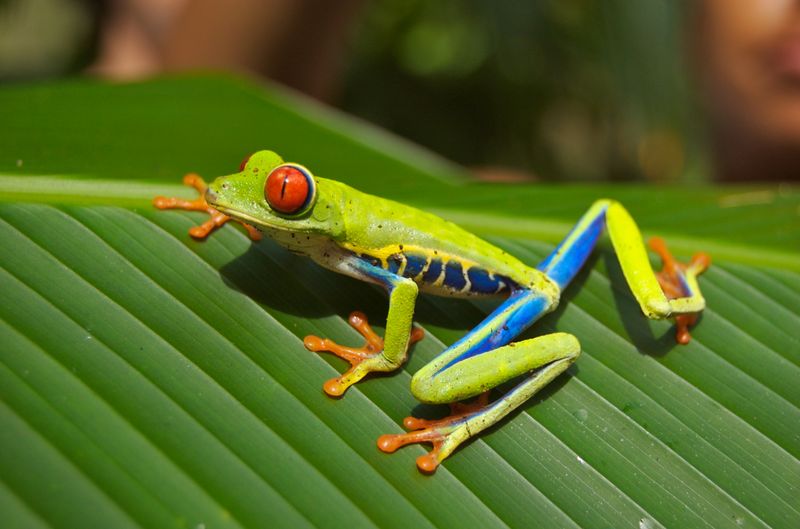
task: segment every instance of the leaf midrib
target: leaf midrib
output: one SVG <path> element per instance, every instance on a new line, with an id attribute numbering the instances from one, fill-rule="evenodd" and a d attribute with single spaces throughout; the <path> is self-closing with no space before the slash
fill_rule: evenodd
<path id="1" fill-rule="evenodd" d="M 0 174 L 0 202 L 24 202 L 48 204 L 99 205 L 115 205 L 130 208 L 152 208 L 152 197 L 159 195 L 192 198 L 193 192 L 184 186 L 143 180 L 84 179 L 61 175 L 32 175 L 24 176 Z M 460 208 L 435 207 L 428 210 L 479 235 L 541 240 L 557 244 L 575 225 L 558 218 L 538 217 L 534 215 L 520 216 L 476 211 Z M 704 237 L 695 237 L 680 233 L 671 233 L 660 230 L 658 235 L 669 240 L 672 248 L 679 255 L 688 255 L 700 247 L 717 259 L 737 263 L 780 268 L 800 272 L 800 253 L 780 249 L 755 246 Z M 651 234 L 645 229 L 644 233 L 648 238 Z"/>

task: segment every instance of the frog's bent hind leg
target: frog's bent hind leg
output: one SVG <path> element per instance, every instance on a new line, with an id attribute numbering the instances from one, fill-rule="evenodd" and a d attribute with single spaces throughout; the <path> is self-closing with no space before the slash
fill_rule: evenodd
<path id="1" fill-rule="evenodd" d="M 704 253 L 695 254 L 688 263 L 684 264 L 674 259 L 663 240 L 658 237 L 653 237 L 648 242 L 649 246 L 659 255 L 662 261 L 662 270 L 656 273 L 656 277 L 664 293 L 670 301 L 683 298 L 690 300 L 699 296 L 700 292 L 697 282 L 697 276 L 710 266 L 710 257 Z M 683 345 L 690 341 L 689 327 L 695 324 L 700 312 L 680 314 L 675 316 L 676 334 L 676 340 Z"/>
<path id="2" fill-rule="evenodd" d="M 488 393 L 483 393 L 473 405 L 451 404 L 452 415 L 441 420 L 431 421 L 408 417 L 404 421 L 404 426 L 413 431 L 403 434 L 390 434 L 381 436 L 378 440 L 378 447 L 384 452 L 393 452 L 406 444 L 426 442 L 432 443 L 433 448 L 429 453 L 417 458 L 417 466 L 421 471 L 430 473 L 463 442 L 499 421 L 526 401 L 569 367 L 580 355 L 580 346 L 577 339 L 570 334 L 555 333 L 510 344 L 462 361 L 438 375 L 448 380 L 438 380 L 442 385 L 468 383 L 466 379 L 479 377 L 488 372 L 511 378 L 530 372 L 531 374 L 510 391 L 494 402 L 488 405 Z"/>
<path id="3" fill-rule="evenodd" d="M 677 339 L 681 344 L 689 341 L 688 326 L 706 306 L 696 278 L 711 262 L 706 254 L 697 254 L 687 266 L 676 262 L 659 240 L 650 246 L 660 254 L 664 263 L 664 270 L 657 275 L 652 268 L 639 230 L 635 222 L 625 208 L 614 200 L 603 199 L 595 202 L 565 239 L 537 268 L 545 273 L 563 289 L 575 276 L 594 247 L 605 226 L 608 230 L 610 238 L 624 276 L 643 313 L 650 319 L 674 318 L 678 327 Z"/>
<path id="4" fill-rule="evenodd" d="M 409 443 L 429 442 L 433 444 L 433 451 L 417 460 L 418 467 L 424 472 L 433 472 L 441 462 L 466 440 L 500 420 L 565 370 L 580 354 L 580 345 L 572 335 L 558 333 L 509 344 L 510 341 L 540 317 L 554 308 L 558 302 L 546 293 L 522 289 L 515 292 L 467 335 L 448 348 L 413 376 L 411 384 L 412 394 L 423 403 L 450 403 L 480 395 L 506 381 L 531 373 L 512 390 L 493 403 L 485 405 L 485 397 L 479 397 L 477 406 L 467 409 L 457 406 L 450 417 L 431 422 L 409 417 L 404 422 L 406 428 L 417 430 L 408 433 L 384 435 L 378 439 L 378 447 L 385 452 L 392 452 Z"/>

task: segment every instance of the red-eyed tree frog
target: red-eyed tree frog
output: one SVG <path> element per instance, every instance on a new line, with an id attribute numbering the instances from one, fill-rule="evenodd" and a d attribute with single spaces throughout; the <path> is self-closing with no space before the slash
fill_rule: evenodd
<path id="1" fill-rule="evenodd" d="M 689 342 L 688 328 L 705 306 L 696 278 L 711 262 L 705 254 L 696 254 L 688 264 L 676 263 L 659 238 L 650 243 L 663 260 L 664 270 L 657 275 L 652 269 L 638 228 L 623 206 L 612 200 L 597 200 L 553 252 L 535 267 L 527 266 L 511 255 L 450 222 L 436 216 L 396 202 L 362 193 L 340 182 L 318 177 L 302 165 L 284 162 L 276 153 L 264 150 L 247 157 L 237 173 L 217 178 L 207 187 L 197 175 L 189 175 L 183 180 L 202 194 L 195 201 L 158 197 L 153 201 L 157 207 L 208 211 L 212 219 L 189 231 L 195 238 L 203 238 L 231 218 L 244 224 L 253 240 L 264 234 L 295 253 L 304 254 L 326 268 L 383 287 L 389 295 L 389 307 L 384 338 L 373 332 L 364 315 L 354 311 L 348 322 L 367 339 L 363 347 L 346 347 L 316 336 L 307 336 L 303 342 L 308 350 L 331 352 L 348 361 L 352 368 L 322 386 L 328 395 L 337 397 L 372 371 L 394 371 L 404 363 L 410 344 L 422 338 L 422 331 L 411 324 L 418 292 L 455 297 L 505 296 L 505 300 L 480 324 L 412 376 L 411 393 L 423 403 L 451 403 L 453 415 L 436 421 L 407 417 L 404 424 L 410 433 L 382 435 L 378 440 L 379 449 L 389 453 L 408 443 L 429 442 L 433 451 L 416 459 L 419 470 L 429 473 L 466 440 L 502 419 L 574 363 L 582 351 L 576 336 L 561 332 L 515 342 L 511 341 L 543 315 L 557 308 L 561 294 L 583 265 L 606 228 L 627 283 L 647 318 L 676 318 L 678 342 Z M 490 403 L 488 391 L 516 377 L 522 380 L 509 392 Z M 480 397 L 468 405 L 459 401 Z"/>

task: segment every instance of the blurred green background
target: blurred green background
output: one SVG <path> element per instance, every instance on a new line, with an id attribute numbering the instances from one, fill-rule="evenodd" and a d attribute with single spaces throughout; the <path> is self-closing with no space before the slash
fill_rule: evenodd
<path id="1" fill-rule="evenodd" d="M 702 125 L 690 97 L 684 60 L 683 3 L 658 0 L 628 1 L 555 0 L 531 2 L 488 2 L 477 0 L 378 0 L 354 3 L 352 20 L 344 31 L 346 41 L 334 88 L 322 98 L 347 112 L 364 118 L 470 168 L 484 178 L 498 180 L 538 179 L 542 180 L 700 182 L 708 179 L 702 154 Z M 109 2 L 66 0 L 1 0 L 0 5 L 0 80 L 7 83 L 79 74 L 96 59 L 101 38 L 99 23 L 109 17 Z M 293 29 L 295 40 L 313 38 L 318 32 L 310 21 L 308 31 Z"/>
<path id="2" fill-rule="evenodd" d="M 688 116 L 690 104 L 681 52 L 681 15 L 678 2 L 587 1 L 487 2 L 476 0 L 448 0 L 439 2 L 384 0 L 371 4 L 356 39 L 342 107 L 469 166 L 505 166 L 533 173 L 543 179 L 593 180 L 597 179 L 674 181 L 687 177 L 687 156 L 698 137 Z"/>

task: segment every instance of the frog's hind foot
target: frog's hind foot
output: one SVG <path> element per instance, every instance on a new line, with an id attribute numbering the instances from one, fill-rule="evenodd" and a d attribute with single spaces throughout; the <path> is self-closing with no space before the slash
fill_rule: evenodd
<path id="1" fill-rule="evenodd" d="M 251 240 L 260 240 L 261 234 L 257 229 L 250 225 L 232 218 L 220 212 L 208 204 L 205 198 L 205 193 L 208 186 L 200 176 L 190 172 L 183 177 L 183 184 L 197 189 L 199 196 L 194 200 L 189 200 L 172 197 L 157 196 L 153 200 L 153 205 L 160 209 L 177 209 L 206 212 L 211 218 L 201 225 L 190 228 L 189 234 L 196 239 L 204 239 L 214 230 L 230 220 L 234 220 L 244 226 Z"/>
<path id="2" fill-rule="evenodd" d="M 391 453 L 406 445 L 416 443 L 430 443 L 434 446 L 430 452 L 417 458 L 416 463 L 418 468 L 424 473 L 433 473 L 444 459 L 449 455 L 462 443 L 472 436 L 470 427 L 488 407 L 489 392 L 482 393 L 475 401 L 468 403 L 450 403 L 451 414 L 441 419 L 433 420 L 421 419 L 409 416 L 404 419 L 403 426 L 410 432 L 403 434 L 388 434 L 380 436 L 377 442 L 379 449 L 387 453 Z"/>
<path id="3" fill-rule="evenodd" d="M 329 352 L 351 363 L 351 368 L 340 376 L 329 380 L 323 385 L 323 389 L 328 395 L 336 397 L 340 396 L 353 384 L 357 382 L 370 372 L 375 371 L 391 371 L 398 367 L 387 360 L 383 354 L 384 340 L 372 328 L 369 324 L 366 315 L 358 311 L 354 311 L 349 316 L 348 323 L 365 338 L 365 344 L 361 347 L 349 347 L 338 344 L 328 339 L 312 335 L 306 336 L 304 340 L 304 346 L 311 352 Z M 409 346 L 423 338 L 424 332 L 421 328 L 412 327 L 409 342 Z"/>
<path id="4" fill-rule="evenodd" d="M 649 247 L 659 255 L 662 261 L 662 270 L 656 273 L 656 277 L 664 293 L 668 299 L 675 299 L 699 294 L 692 291 L 691 285 L 696 283 L 695 278 L 709 267 L 711 261 L 709 256 L 704 253 L 695 254 L 688 263 L 682 263 L 676 260 L 668 249 L 665 242 L 660 237 L 653 237 L 648 241 Z M 689 327 L 695 324 L 699 316 L 699 312 L 686 314 L 679 314 L 674 317 L 676 328 L 676 342 L 686 345 L 690 340 Z"/>

